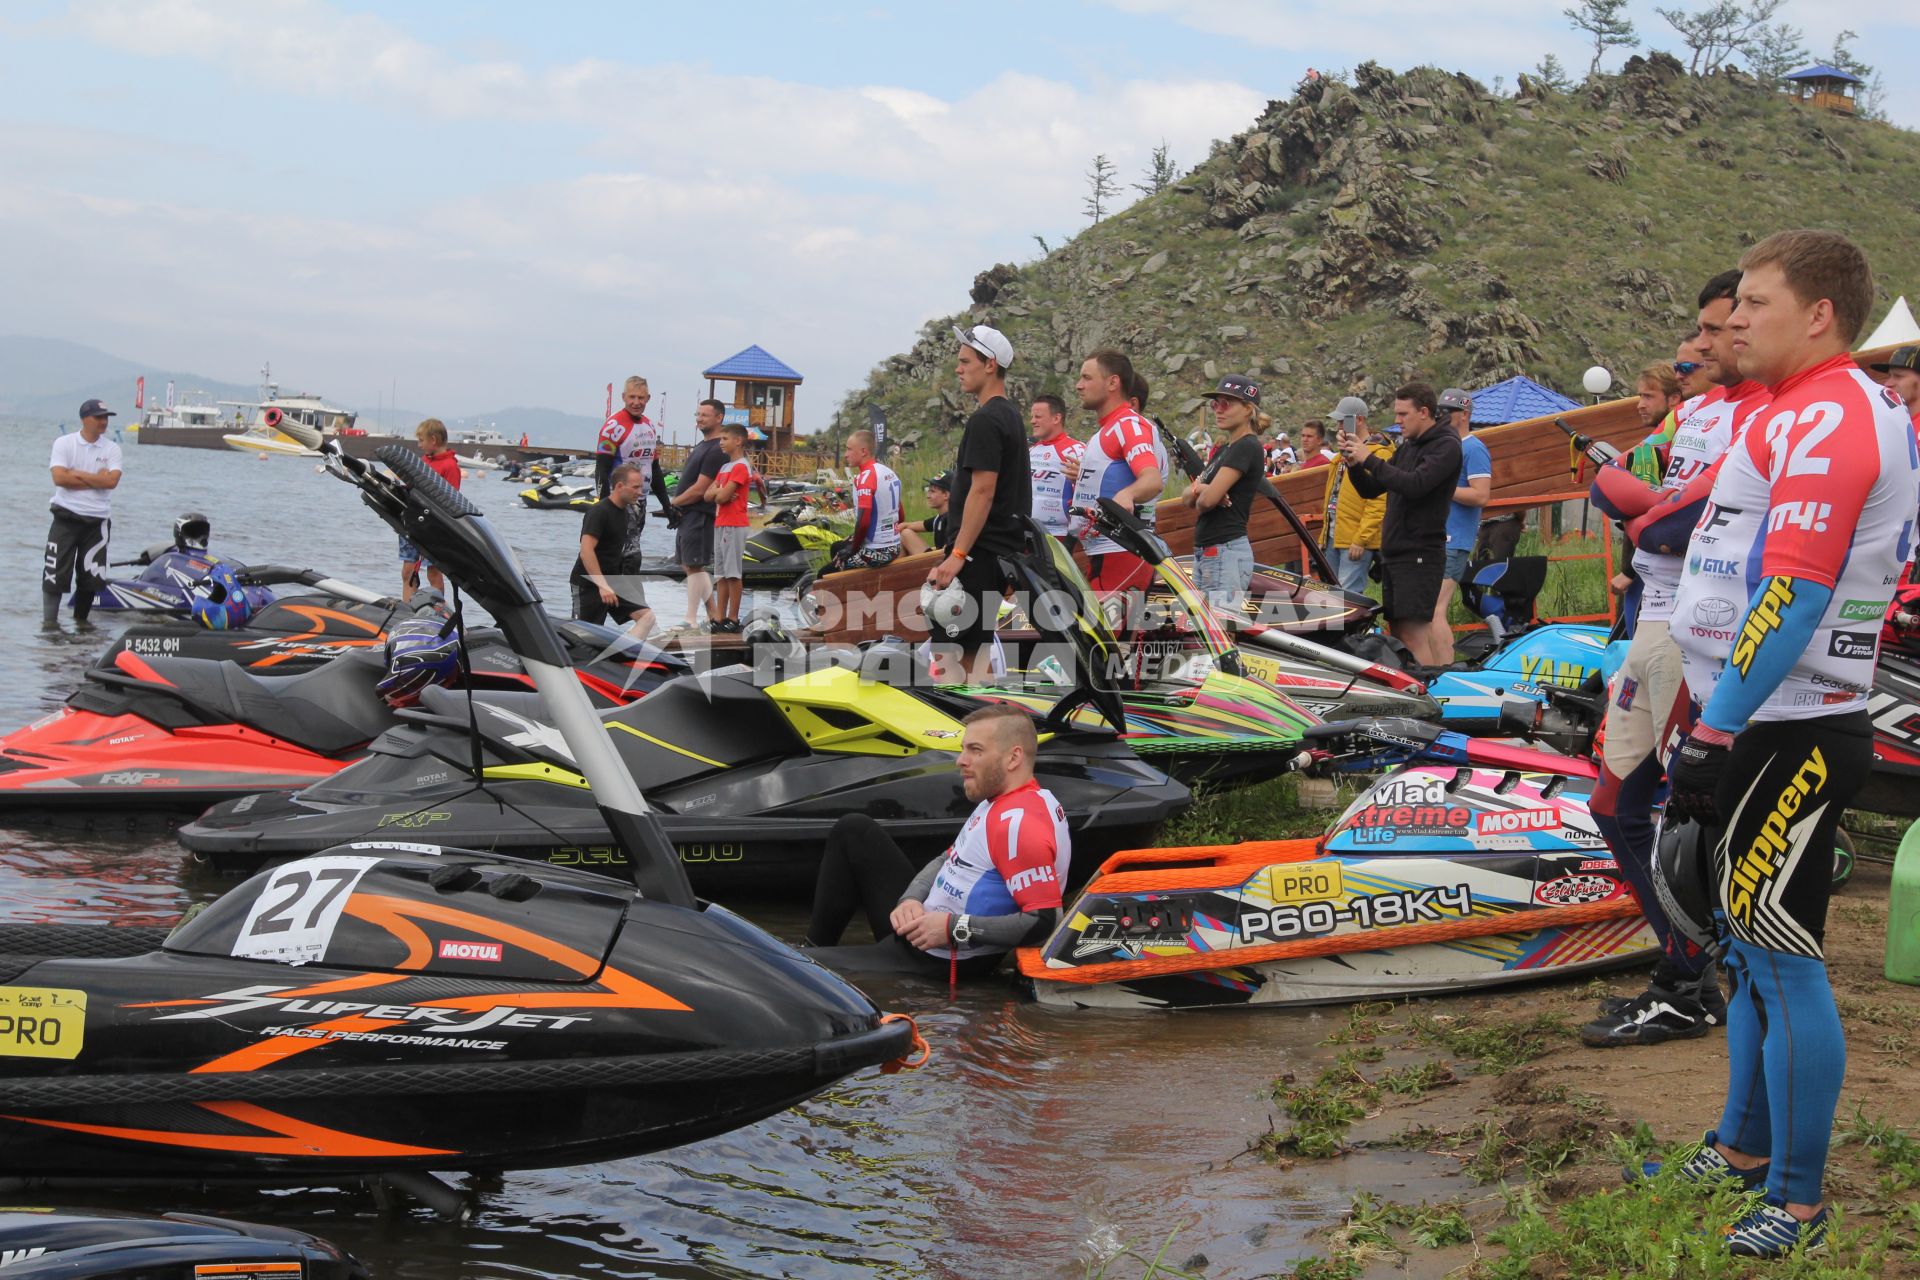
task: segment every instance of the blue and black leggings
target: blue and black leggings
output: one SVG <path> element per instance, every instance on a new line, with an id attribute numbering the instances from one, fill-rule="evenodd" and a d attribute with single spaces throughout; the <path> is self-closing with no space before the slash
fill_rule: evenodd
<path id="1" fill-rule="evenodd" d="M 1829 1139 L 1845 1067 L 1845 1039 L 1824 965 L 1824 929 L 1832 876 L 1836 827 L 1872 765 L 1871 723 L 1863 711 L 1819 719 L 1755 723 L 1737 734 L 1715 803 L 1727 823 L 1716 851 L 1721 907 L 1731 939 L 1725 966 L 1731 978 L 1727 1033 L 1730 1074 L 1728 1094 L 1717 1137 L 1738 1152 L 1771 1158 L 1767 1190 L 1793 1203 L 1819 1204 Z"/>

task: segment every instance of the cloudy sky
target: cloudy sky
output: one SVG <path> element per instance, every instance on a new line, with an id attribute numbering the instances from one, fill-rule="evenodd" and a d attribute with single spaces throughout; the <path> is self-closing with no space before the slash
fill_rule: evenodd
<path id="1" fill-rule="evenodd" d="M 1580 70 L 1588 59 L 1551 0 L 1127 0 L 980 0 L 961 6 L 895 3 L 522 3 L 512 0 L 385 4 L 297 0 L 7 0 L 0 20 L 0 330 L 82 341 L 131 358 L 246 383 L 265 359 L 283 380 L 367 407 L 396 380 L 401 404 L 453 417 L 517 403 L 596 412 L 609 379 L 646 372 L 676 425 L 690 418 L 702 368 L 756 341 L 805 373 L 800 426 L 814 428 L 874 363 L 907 346 L 927 318 L 957 309 L 974 272 L 998 260 L 1023 260 L 1078 228 L 1088 159 L 1105 151 L 1131 181 L 1161 139 L 1185 168 L 1314 68 L 1429 62 L 1509 81 L 1549 50 Z M 1842 26 L 1861 33 L 1855 48 L 1887 69 L 1895 121 L 1920 126 L 1920 5 L 1789 0 L 1783 13 L 1821 51 Z M 1678 46 L 1650 3 L 1633 2 L 1633 18 L 1653 45 Z"/>

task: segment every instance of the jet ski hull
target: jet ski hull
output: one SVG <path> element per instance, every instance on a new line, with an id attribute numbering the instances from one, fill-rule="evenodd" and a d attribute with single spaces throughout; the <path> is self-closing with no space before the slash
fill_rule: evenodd
<path id="1" fill-rule="evenodd" d="M 376 771 L 396 778 L 392 758 L 374 755 L 362 766 L 302 793 L 263 795 L 222 802 L 179 830 L 181 843 L 221 871 L 242 871 L 355 839 L 388 838 L 450 844 L 544 864 L 625 877 L 628 864 L 587 791 L 567 781 L 500 777 L 479 792 L 460 780 L 420 790 L 383 785 L 378 799 L 368 783 Z M 828 760 L 733 769 L 715 778 L 647 795 L 696 892 L 721 900 L 811 891 L 831 828 L 845 812 L 874 812 L 910 859 L 927 860 L 947 848 L 974 806 L 965 799 L 950 763 L 882 771 L 863 760 Z M 1187 789 L 1118 747 L 1108 755 L 1053 762 L 1043 750 L 1039 778 L 1067 807 L 1074 845 L 1075 884 L 1114 851 L 1153 841 L 1167 818 L 1189 800 Z M 450 772 L 451 760 L 408 761 L 406 778 Z M 465 742 L 450 738 L 442 744 L 450 756 Z"/>
<path id="2" fill-rule="evenodd" d="M 1359 796 L 1323 838 L 1200 848 L 1129 851 L 1105 863 L 1044 945 L 1020 952 L 1020 968 L 1040 1002 L 1065 1008 L 1185 1008 L 1236 1005 L 1289 1006 L 1462 991 L 1646 963 L 1659 948 L 1586 805 L 1596 780 L 1587 772 L 1422 763 L 1395 770 Z"/>
<path id="3" fill-rule="evenodd" d="M 0 1030 L 46 1052 L 0 1057 L 0 1163 L 17 1177 L 149 1177 L 359 1175 L 406 1169 L 473 1171 L 543 1168 L 630 1156 L 702 1139 L 781 1111 L 856 1070 L 904 1055 L 911 1030 L 885 1020 L 858 991 L 720 907 L 691 910 L 649 900 L 606 879 L 468 854 L 364 843 L 263 873 L 173 932 L 163 950 L 104 959 L 46 958 L 15 973 L 0 995 Z M 6 945 L 33 946 L 15 926 Z"/>
<path id="4" fill-rule="evenodd" d="M 120 646 L 62 709 L 0 739 L 0 812 L 69 813 L 102 810 L 195 814 L 218 801 L 265 791 L 299 789 L 324 779 L 365 754 L 368 744 L 402 720 L 373 689 L 382 669 L 378 649 L 360 649 L 301 672 L 271 666 L 260 680 L 246 664 L 142 657 L 135 648 Z M 556 623 L 576 663 L 573 671 L 592 701 L 603 707 L 621 705 L 688 669 L 684 662 L 651 647 L 620 649 L 617 632 L 578 622 Z M 470 636 L 468 684 L 503 700 L 534 697 L 523 664 L 492 632 Z"/>

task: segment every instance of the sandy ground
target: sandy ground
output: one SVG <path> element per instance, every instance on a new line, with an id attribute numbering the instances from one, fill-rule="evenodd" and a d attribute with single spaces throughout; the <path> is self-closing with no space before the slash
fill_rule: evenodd
<path id="1" fill-rule="evenodd" d="M 1692 1140 L 1717 1123 L 1724 1099 L 1727 1059 L 1722 1032 L 1705 1038 L 1636 1049 L 1589 1050 L 1570 1035 L 1554 1037 L 1552 1051 L 1528 1064 L 1489 1076 L 1462 1064 L 1460 1082 L 1411 1100 L 1391 1099 L 1353 1127 L 1348 1138 L 1357 1146 L 1406 1144 L 1409 1130 L 1430 1129 L 1415 1145 L 1464 1166 L 1481 1145 L 1486 1122 L 1500 1123 L 1516 1141 L 1578 1134 L 1579 1153 L 1536 1185 L 1550 1200 L 1619 1185 L 1619 1167 L 1606 1138 L 1644 1121 L 1661 1142 Z M 1848 1037 L 1848 1066 L 1838 1114 L 1842 1126 L 1860 1109 L 1868 1119 L 1888 1119 L 1912 1130 L 1920 1113 L 1920 988 L 1887 982 L 1882 973 L 1890 866 L 1863 860 L 1853 880 L 1833 899 L 1827 938 L 1829 966 Z M 1401 1026 L 1412 1012 L 1464 1018 L 1480 1026 L 1555 1014 L 1573 1028 L 1594 1016 L 1598 997 L 1640 991 L 1645 973 L 1636 969 L 1595 981 L 1551 984 L 1508 993 L 1402 1006 L 1384 1020 Z M 1867 1210 L 1879 1177 L 1863 1145 L 1836 1141 L 1828 1169 L 1828 1198 L 1856 1214 Z M 1373 1260 L 1366 1277 L 1438 1277 L 1468 1266 L 1477 1254 L 1474 1245 Z M 1461 1173 L 1451 1196 L 1474 1203 L 1467 1215 L 1484 1229 L 1500 1217 L 1499 1192 Z M 1400 1035 L 1380 1039 L 1389 1049 L 1383 1068 L 1435 1056 Z M 1341 1242 L 1337 1228 L 1317 1243 L 1336 1253 Z M 1920 1264 L 1885 1273 L 1920 1276 Z"/>

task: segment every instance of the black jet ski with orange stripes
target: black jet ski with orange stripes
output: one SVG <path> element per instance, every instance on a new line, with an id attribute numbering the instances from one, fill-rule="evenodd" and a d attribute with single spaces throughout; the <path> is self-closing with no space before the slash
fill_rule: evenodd
<path id="1" fill-rule="evenodd" d="M 733 914 L 696 899 L 666 834 L 612 748 L 533 587 L 479 511 L 401 445 L 381 450 L 385 473 L 328 447 L 329 470 L 357 485 L 373 511 L 453 574 L 498 621 L 568 743 L 633 877 L 630 885 L 584 872 L 509 862 L 473 851 L 387 840 L 346 845 L 263 872 L 165 934 L 115 927 L 0 927 L 0 1170 L 24 1178 L 241 1177 L 296 1183 L 317 1176 L 516 1170 L 621 1158 L 713 1136 L 795 1105 L 857 1070 L 901 1062 L 921 1047 L 910 1023 L 883 1015 L 854 987 Z"/>
<path id="2" fill-rule="evenodd" d="M 171 931 L 83 926 L 0 926 L 0 1167 L 12 1176 L 333 1175 L 398 1168 L 462 1171 L 548 1167 L 624 1157 L 707 1137 L 788 1108 L 853 1071 L 904 1055 L 910 1029 L 886 1023 L 859 992 L 721 908 L 688 909 L 636 895 L 631 886 L 591 874 L 405 844 L 359 844 L 286 864 L 253 878 Z"/>

